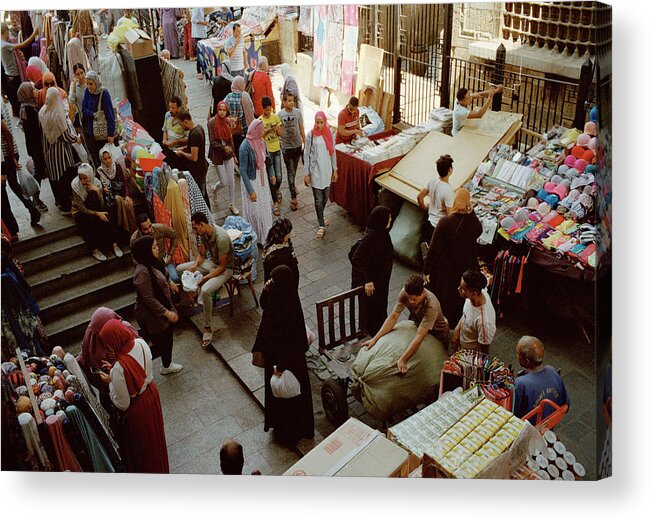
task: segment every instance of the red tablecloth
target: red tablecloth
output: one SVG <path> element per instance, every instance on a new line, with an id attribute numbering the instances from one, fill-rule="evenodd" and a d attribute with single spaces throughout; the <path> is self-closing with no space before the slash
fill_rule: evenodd
<path id="1" fill-rule="evenodd" d="M 390 159 L 374 164 L 369 163 L 353 156 L 337 150 L 337 159 L 338 181 L 330 186 L 329 199 L 345 209 L 352 217 L 354 222 L 360 226 L 365 227 L 368 216 L 375 205 L 375 189 L 373 179 L 381 171 L 389 169 L 396 165 L 403 156 Z M 395 134 L 397 132 L 391 131 L 370 136 L 370 140 L 378 140 Z"/>

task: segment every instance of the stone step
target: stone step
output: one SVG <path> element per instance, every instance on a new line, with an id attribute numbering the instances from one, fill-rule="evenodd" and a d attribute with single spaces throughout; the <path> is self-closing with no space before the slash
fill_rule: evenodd
<path id="1" fill-rule="evenodd" d="M 113 310 L 125 319 L 129 320 L 133 318 L 133 313 L 136 297 L 135 290 L 131 292 L 117 295 L 96 305 L 87 305 L 44 326 L 46 332 L 52 346 L 61 345 L 66 345 L 71 346 L 70 352 L 74 354 L 78 353 L 81 348 L 81 342 L 86 329 L 90 321 L 91 316 L 98 306 L 105 306 Z"/>
<path id="2" fill-rule="evenodd" d="M 133 273 L 134 265 L 129 251 L 126 247 L 122 258 L 109 257 L 107 261 L 101 263 L 88 254 L 74 258 L 62 265 L 58 264 L 35 272 L 27 277 L 28 282 L 32 288 L 32 294 L 37 301 L 41 302 L 52 294 L 62 290 L 67 290 L 87 280 L 94 279 L 119 271 Z"/>
<path id="3" fill-rule="evenodd" d="M 21 240 L 13 245 L 12 248 L 17 258 L 22 260 L 28 252 L 46 245 L 51 245 L 61 240 L 63 240 L 77 234 L 77 228 L 71 218 L 70 222 L 67 222 L 64 226 L 54 230 L 43 230 L 43 232 L 25 240 Z"/>
<path id="4" fill-rule="evenodd" d="M 88 248 L 81 237 L 77 235 L 73 235 L 67 238 L 44 244 L 24 252 L 18 258 L 25 270 L 25 276 L 28 277 L 37 272 L 42 271 L 55 266 L 61 266 L 69 261 L 82 256 L 89 256 Z"/>
<path id="5" fill-rule="evenodd" d="M 81 309 L 95 308 L 102 305 L 104 301 L 116 296 L 133 292 L 132 270 L 122 270 L 86 280 L 71 287 L 67 290 L 54 292 L 44 297 L 39 300 L 41 321 L 46 325 Z"/>

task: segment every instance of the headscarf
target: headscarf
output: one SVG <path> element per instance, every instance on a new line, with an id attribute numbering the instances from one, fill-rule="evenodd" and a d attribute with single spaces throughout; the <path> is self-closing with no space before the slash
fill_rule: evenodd
<path id="1" fill-rule="evenodd" d="M 103 88 L 102 84 L 101 79 L 98 73 L 92 70 L 88 70 L 90 71 L 87 71 L 85 76 L 86 80 L 90 80 L 94 82 L 96 86 L 96 91 L 90 94 L 94 94 L 92 95 L 100 94 Z"/>
<path id="2" fill-rule="evenodd" d="M 45 102 L 39 112 L 39 117 L 43 133 L 50 144 L 56 143 L 59 138 L 68 128 L 65 111 L 58 92 L 56 88 L 51 87 L 38 92 L 45 92 Z"/>
<path id="3" fill-rule="evenodd" d="M 31 56 L 28 62 L 28 67 L 30 66 L 34 66 L 36 67 L 40 70 L 41 74 L 44 74 L 51 71 L 49 69 L 43 60 L 38 57 L 34 56 Z"/>
<path id="4" fill-rule="evenodd" d="M 103 361 L 112 361 L 109 357 L 109 352 L 99 336 L 103 327 L 109 320 L 114 319 L 122 321 L 122 317 L 113 310 L 106 307 L 99 307 L 92 315 L 90 322 L 87 328 L 82 341 L 82 354 L 76 359 L 89 371 L 95 368 L 100 368 Z M 131 325 L 127 325 L 134 338 L 139 337 L 136 331 Z"/>
<path id="5" fill-rule="evenodd" d="M 390 210 L 385 206 L 380 205 L 373 208 L 369 216 L 367 226 L 367 230 L 380 231 L 384 231 L 388 232 L 387 227 L 391 214 Z"/>
<path id="6" fill-rule="evenodd" d="M 288 77 L 292 77 L 292 70 L 290 65 L 284 62 L 281 66 L 281 73 L 284 80 L 288 80 Z"/>
<path id="7" fill-rule="evenodd" d="M 285 217 L 278 217 L 273 223 L 267 235 L 266 242 L 264 247 L 265 251 L 272 246 L 282 244 L 286 235 L 292 231 L 293 226 L 290 220 Z"/>
<path id="8" fill-rule="evenodd" d="M 105 188 L 111 188 L 111 181 L 115 180 L 117 172 L 117 167 L 115 161 L 112 161 L 111 168 L 107 170 L 103 162 L 101 162 L 104 153 L 111 155 L 111 146 L 107 143 L 101 148 L 99 153 L 99 157 L 101 164 L 98 168 L 98 172 L 100 180 L 102 184 Z"/>
<path id="9" fill-rule="evenodd" d="M 333 143 L 332 133 L 327 121 L 326 114 L 322 111 L 318 111 L 315 115 L 315 125 L 312 130 L 312 137 L 318 136 L 322 136 L 324 140 L 329 153 L 331 156 L 334 152 L 334 148 Z M 324 123 L 324 126 L 322 130 L 318 130 L 316 126 L 316 121 L 319 117 L 323 119 Z"/>
<path id="10" fill-rule="evenodd" d="M 29 65 L 26 69 L 26 75 L 29 80 L 38 88 L 43 88 L 43 74 L 39 67 L 35 65 Z"/>
<path id="11" fill-rule="evenodd" d="M 85 186 L 82 185 L 79 176 L 79 174 L 87 175 L 92 185 L 96 186 L 97 188 L 102 189 L 102 185 L 100 181 L 95 177 L 95 173 L 93 168 L 90 164 L 86 163 L 82 163 L 78 168 L 78 174 L 71 183 L 72 190 L 80 197 L 82 201 L 85 201 L 89 193 Z"/>
<path id="12" fill-rule="evenodd" d="M 228 81 L 232 83 L 234 79 L 234 78 L 231 72 L 231 67 L 230 62 L 227 58 L 221 62 L 221 72 L 220 76 L 221 76 Z"/>
<path id="13" fill-rule="evenodd" d="M 262 56 L 259 58 L 258 65 L 258 69 L 266 73 L 268 72 L 268 59 L 266 56 Z"/>
<path id="14" fill-rule="evenodd" d="M 264 123 L 259 119 L 255 119 L 248 128 L 246 140 L 253 150 L 256 158 L 256 169 L 262 171 L 265 164 L 266 157 L 267 155 L 266 146 L 263 140 Z M 260 176 L 262 185 L 264 186 L 264 175 Z"/>
<path id="15" fill-rule="evenodd" d="M 99 335 L 101 340 L 107 349 L 115 353 L 115 357 L 122 367 L 127 388 L 130 396 L 137 394 L 143 386 L 146 378 L 146 374 L 143 368 L 129 353 L 134 346 L 134 338 L 126 326 L 119 319 L 110 319 L 102 328 Z"/>
<path id="16" fill-rule="evenodd" d="M 45 103 L 47 91 L 51 88 L 54 88 L 59 94 L 61 101 L 67 100 L 67 93 L 61 88 L 57 85 L 56 79 L 53 73 L 48 72 L 43 75 L 43 89 L 39 90 L 37 94 L 37 101 L 42 107 Z M 54 87 L 45 87 L 46 82 L 54 82 Z"/>
<path id="17" fill-rule="evenodd" d="M 153 267 L 159 270 L 162 274 L 166 273 L 165 267 L 159 259 L 153 255 L 152 248 L 155 239 L 150 235 L 144 235 L 136 240 L 131 248 L 131 253 L 133 258 L 136 262 L 145 266 L 149 269 Z M 153 278 L 153 272 L 152 274 L 152 280 Z"/>
<path id="18" fill-rule="evenodd" d="M 218 111 L 222 107 L 226 107 L 227 115 L 224 117 L 220 117 L 218 112 L 215 117 L 214 132 L 215 138 L 221 140 L 226 141 L 230 141 L 232 138 L 232 132 L 227 118 L 230 112 L 228 105 L 225 101 L 220 101 L 217 106 Z"/>
<path id="19" fill-rule="evenodd" d="M 27 114 L 26 107 L 33 107 L 37 110 L 37 104 L 34 93 L 35 86 L 30 82 L 23 82 L 19 87 L 17 92 L 17 96 L 19 101 L 21 105 L 20 110 L 20 119 L 24 120 L 27 119 Z"/>
<path id="20" fill-rule="evenodd" d="M 246 83 L 243 77 L 239 76 L 235 76 L 231 84 L 231 91 L 234 93 L 241 93 L 241 105 L 244 111 L 247 125 L 250 125 L 255 118 L 253 110 L 253 106 L 252 101 L 248 93 L 245 91 Z"/>
<path id="21" fill-rule="evenodd" d="M 470 193 L 467 189 L 463 188 L 459 188 L 456 192 L 452 209 L 452 213 L 468 214 L 472 212 L 472 208 L 470 200 Z"/>

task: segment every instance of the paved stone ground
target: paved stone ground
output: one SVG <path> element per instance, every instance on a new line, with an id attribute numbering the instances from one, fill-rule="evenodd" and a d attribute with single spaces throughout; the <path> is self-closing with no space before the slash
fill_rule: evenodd
<path id="1" fill-rule="evenodd" d="M 189 323 L 179 327 L 175 337 L 175 359 L 186 367 L 181 373 L 164 378 L 157 375 L 166 423 L 171 467 L 175 473 L 218 473 L 218 446 L 222 439 L 232 435 L 243 443 L 248 471 L 259 467 L 264 474 L 281 474 L 298 458 L 297 454 L 274 443 L 272 435 L 263 433 L 263 413 L 256 402 L 235 379 L 224 362 L 251 349 L 262 310 L 256 308 L 247 288 L 237 300 L 235 316 L 231 318 L 226 307 L 215 311 L 213 326 L 216 330 L 214 344 L 219 356 L 209 349 L 202 349 L 198 332 Z M 539 330 L 512 318 L 501 320 L 491 351 L 507 363 L 517 364 L 514 348 L 519 337 L 525 333 L 538 335 L 547 347 L 546 362 L 561 369 L 572 403 L 571 410 L 556 430 L 567 446 L 586 467 L 588 477 L 594 476 L 596 451 L 595 436 L 594 350 L 573 327 L 549 327 Z M 308 325 L 316 331 L 315 302 L 350 288 L 350 265 L 346 256 L 350 246 L 362 233 L 341 208 L 332 204 L 325 209 L 331 223 L 323 241 L 315 238 L 316 221 L 311 192 L 302 185 L 302 170 L 297 176 L 299 208 L 296 212 L 289 211 L 289 192 L 284 178 L 282 212 L 292 220 L 294 227 L 292 238 L 299 262 L 301 279 L 299 291 Z M 194 79 L 194 62 L 174 60 L 186 73 L 187 92 L 193 117 L 201 124 L 205 123 L 210 102 L 210 84 Z M 333 431 L 325 418 L 321 406 L 319 378 L 312 376 L 317 440 Z M 44 230 L 30 227 L 27 213 L 10 192 L 10 200 L 21 229 L 20 238 L 26 238 Z M 54 206 L 49 188 L 44 188 L 44 199 L 52 209 L 43 218 L 43 228 L 52 230 L 64 220 Z M 391 303 L 412 269 L 395 261 L 391 282 Z M 226 190 L 221 190 L 212 208 L 219 224 L 229 214 Z M 377 428 L 377 423 L 365 413 L 360 403 L 351 401 L 351 413 Z M 307 129 L 311 127 L 315 106 L 307 102 L 305 118 Z M 275 92 L 280 85 L 280 74 L 274 70 L 271 74 Z M 211 187 L 218 178 L 212 165 L 208 173 L 208 182 Z M 240 180 L 236 177 L 236 202 L 240 204 Z M 19 147 L 24 151 L 22 132 L 18 131 Z M 259 295 L 262 286 L 259 282 L 254 285 Z M 255 377 L 254 369 L 250 365 L 251 377 Z"/>

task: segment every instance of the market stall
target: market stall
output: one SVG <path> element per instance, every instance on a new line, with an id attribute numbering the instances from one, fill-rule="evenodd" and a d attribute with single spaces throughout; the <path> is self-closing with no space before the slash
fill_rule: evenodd
<path id="1" fill-rule="evenodd" d="M 274 46 L 279 57 L 279 33 L 277 21 L 277 12 L 276 7 L 246 7 L 241 19 L 237 21 L 241 28 L 250 69 L 254 69 L 257 65 L 260 56 L 270 54 L 263 52 Z M 215 37 L 202 40 L 197 44 L 197 60 L 206 80 L 211 82 L 220 74 L 222 60 L 228 58 L 224 45 L 226 41 L 232 34 L 234 21 L 219 30 Z"/>

